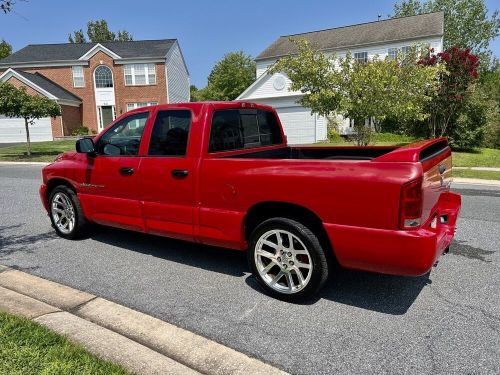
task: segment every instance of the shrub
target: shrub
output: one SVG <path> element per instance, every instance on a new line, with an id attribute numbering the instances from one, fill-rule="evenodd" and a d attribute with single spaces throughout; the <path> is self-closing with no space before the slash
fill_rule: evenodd
<path id="1" fill-rule="evenodd" d="M 372 137 L 373 142 L 403 143 L 408 142 L 412 142 L 415 138 L 410 136 L 392 133 L 374 133 Z"/>
<path id="2" fill-rule="evenodd" d="M 72 136 L 78 136 L 87 135 L 89 134 L 89 130 L 87 127 L 83 126 L 75 128 L 74 128 L 71 133 Z"/>
<path id="3" fill-rule="evenodd" d="M 473 149 L 482 145 L 484 137 L 489 107 L 487 99 L 477 90 L 475 90 L 465 104 L 465 105 L 459 113 L 457 118 L 453 126 L 449 127 L 449 139 L 452 147 L 467 150 Z"/>

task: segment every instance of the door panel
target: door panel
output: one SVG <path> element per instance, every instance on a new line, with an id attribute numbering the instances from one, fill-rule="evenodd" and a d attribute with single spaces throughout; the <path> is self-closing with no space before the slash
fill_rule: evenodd
<path id="1" fill-rule="evenodd" d="M 141 210 L 139 180 L 141 159 L 139 152 L 142 136 L 150 111 L 145 111 L 132 114 L 117 122 L 98 139 L 95 145 L 97 155 L 87 157 L 87 164 L 82 180 L 80 197 L 86 215 L 92 220 L 98 223 L 131 229 L 144 231 L 144 223 Z"/>
<path id="2" fill-rule="evenodd" d="M 80 197 L 84 210 L 91 220 L 101 224 L 118 226 L 129 229 L 140 230 L 144 229 L 139 200 L 139 176 L 138 172 L 140 163 L 140 157 L 112 157 L 99 155 L 93 158 L 89 158 L 89 162 L 87 168 L 81 190 Z M 123 174 L 120 172 L 122 168 L 129 168 L 133 169 L 133 174 Z"/>
<path id="3" fill-rule="evenodd" d="M 140 169 L 140 185 L 145 225 L 148 232 L 188 240 L 193 240 L 193 218 L 195 203 L 195 168 L 198 158 L 188 156 L 188 144 L 191 120 L 191 114 L 189 110 L 178 109 L 158 111 L 151 134 L 148 151 L 148 155 L 142 158 Z"/>
<path id="4" fill-rule="evenodd" d="M 193 232 L 194 188 L 194 163 L 193 159 L 161 157 L 144 157 L 141 163 L 140 176 L 143 204 L 143 212 L 147 232 L 189 240 L 193 240 Z M 171 173 L 175 170 L 187 171 L 187 176 L 181 177 L 176 177 Z"/>

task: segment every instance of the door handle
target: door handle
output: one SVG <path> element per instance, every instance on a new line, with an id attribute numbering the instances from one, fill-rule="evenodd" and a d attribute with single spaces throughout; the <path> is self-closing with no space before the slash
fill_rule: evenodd
<path id="1" fill-rule="evenodd" d="M 120 168 L 120 174 L 125 176 L 128 175 L 132 175 L 134 172 L 134 168 L 128 167 L 122 167 L 124 168 Z"/>
<path id="2" fill-rule="evenodd" d="M 174 169 L 171 172 L 172 176 L 175 177 L 181 178 L 183 177 L 187 177 L 189 173 L 188 170 Z"/>

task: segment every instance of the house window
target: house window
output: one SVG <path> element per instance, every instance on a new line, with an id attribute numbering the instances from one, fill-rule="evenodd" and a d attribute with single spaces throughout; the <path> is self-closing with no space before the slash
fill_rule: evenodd
<path id="1" fill-rule="evenodd" d="M 354 54 L 354 58 L 356 62 L 361 63 L 366 63 L 368 60 L 368 53 L 366 52 L 357 52 Z"/>
<path id="2" fill-rule="evenodd" d="M 155 64 L 128 64 L 124 66 L 125 85 L 152 85 L 156 84 L 156 73 Z"/>
<path id="3" fill-rule="evenodd" d="M 127 103 L 127 111 L 129 111 L 137 108 L 149 106 L 153 106 L 159 104 L 156 102 L 138 102 L 136 103 Z"/>
<path id="4" fill-rule="evenodd" d="M 74 66 L 72 67 L 73 79 L 74 88 L 85 87 L 84 77 L 83 72 L 83 67 L 81 66 Z"/>
<path id="5" fill-rule="evenodd" d="M 404 46 L 400 48 L 389 48 L 388 51 L 388 56 L 390 60 L 395 60 L 397 57 L 398 51 L 401 51 L 402 57 L 405 57 L 410 51 L 411 47 L 409 46 Z"/>
<path id="6" fill-rule="evenodd" d="M 97 67 L 94 73 L 95 77 L 95 84 L 96 88 L 109 88 L 113 87 L 113 79 L 111 69 L 106 66 L 102 65 L 98 67 Z"/>
<path id="7" fill-rule="evenodd" d="M 388 58 L 391 60 L 395 60 L 397 56 L 398 49 L 396 48 L 389 48 L 388 51 Z"/>

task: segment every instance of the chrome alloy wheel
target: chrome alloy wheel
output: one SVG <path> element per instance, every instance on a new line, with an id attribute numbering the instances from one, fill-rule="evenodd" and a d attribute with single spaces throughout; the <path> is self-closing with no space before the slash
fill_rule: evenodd
<path id="1" fill-rule="evenodd" d="M 307 248 L 301 240 L 295 235 L 288 231 L 280 229 L 266 231 L 257 241 L 254 254 L 256 266 L 260 276 L 268 286 L 278 292 L 286 294 L 292 294 L 298 292 L 307 286 L 312 274 L 313 268 L 311 256 Z"/>
<path id="2" fill-rule="evenodd" d="M 68 234 L 72 232 L 74 228 L 75 224 L 75 213 L 73 205 L 69 197 L 65 194 L 61 192 L 57 192 L 52 198 L 51 207 L 51 212 L 53 220 L 59 231 L 64 234 Z"/>

